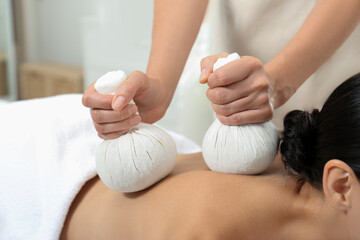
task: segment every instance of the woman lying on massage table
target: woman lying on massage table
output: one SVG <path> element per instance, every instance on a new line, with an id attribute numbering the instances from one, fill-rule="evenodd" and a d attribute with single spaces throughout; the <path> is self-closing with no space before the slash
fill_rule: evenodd
<path id="1" fill-rule="evenodd" d="M 300 111 L 292 111 L 285 117 L 283 138 L 280 147 L 280 153 L 272 165 L 262 174 L 257 176 L 231 175 L 209 171 L 200 154 L 179 155 L 176 166 L 172 173 L 162 181 L 148 189 L 137 193 L 124 194 L 109 189 L 96 177 L 85 185 L 73 203 L 64 226 L 61 239 L 174 239 L 277 239 L 308 239 L 360 239 L 360 233 L 360 72 L 340 85 L 330 96 L 319 113 L 316 109 L 311 113 Z"/>

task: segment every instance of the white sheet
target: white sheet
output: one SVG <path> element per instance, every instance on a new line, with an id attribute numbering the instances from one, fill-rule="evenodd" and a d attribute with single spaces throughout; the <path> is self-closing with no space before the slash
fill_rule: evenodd
<path id="1" fill-rule="evenodd" d="M 102 140 L 98 138 L 91 121 L 89 111 L 81 103 L 81 95 L 76 94 L 24 101 L 0 105 L 0 214 L 0 239 L 32 239 L 36 240 L 47 239 L 58 239 L 67 213 L 72 201 L 85 182 L 96 175 L 95 163 L 94 159 L 96 148 Z M 200 151 L 200 147 L 193 142 L 178 134 L 170 133 L 177 144 L 179 153 L 188 153 Z"/>

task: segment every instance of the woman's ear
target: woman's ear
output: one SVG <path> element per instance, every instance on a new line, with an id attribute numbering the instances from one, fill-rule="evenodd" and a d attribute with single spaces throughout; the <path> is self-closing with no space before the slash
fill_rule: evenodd
<path id="1" fill-rule="evenodd" d="M 351 207 L 352 196 L 357 180 L 356 176 L 351 168 L 347 164 L 342 161 L 338 160 L 331 160 L 326 163 L 324 168 L 323 177 L 323 187 L 324 193 L 329 203 L 333 208 L 343 212 L 347 212 Z"/>

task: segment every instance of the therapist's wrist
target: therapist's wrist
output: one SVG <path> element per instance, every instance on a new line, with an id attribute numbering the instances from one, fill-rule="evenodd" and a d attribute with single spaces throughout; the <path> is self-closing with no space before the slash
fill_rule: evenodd
<path id="1" fill-rule="evenodd" d="M 162 96 L 164 99 L 165 100 L 171 101 L 173 95 L 176 89 L 179 78 L 180 77 L 177 78 L 173 76 L 169 75 L 156 74 L 146 73 L 146 74 L 149 78 L 156 79 L 156 80 L 159 84 L 160 87 L 161 85 Z"/>
<path id="2" fill-rule="evenodd" d="M 270 79 L 271 92 L 273 100 L 273 105 L 274 109 L 276 109 L 280 107 L 288 101 L 292 95 L 296 93 L 297 87 L 293 86 L 291 77 L 286 77 L 286 73 L 285 75 L 283 71 L 278 71 L 279 68 L 273 66 L 271 62 L 270 62 L 263 66 L 266 72 L 269 76 L 271 80 Z"/>
<path id="3" fill-rule="evenodd" d="M 175 89 L 172 88 L 168 85 L 161 82 L 161 96 L 159 104 L 160 110 L 163 114 L 164 116 L 166 112 L 171 103 L 174 93 Z"/>
<path id="4" fill-rule="evenodd" d="M 152 80 L 156 82 L 156 84 L 151 85 L 155 88 L 153 92 L 157 96 L 153 96 L 157 99 L 155 103 L 157 105 L 153 107 L 157 110 L 157 114 L 159 115 L 159 120 L 164 116 L 172 100 L 176 88 L 176 84 L 174 87 L 166 78 L 160 77 L 155 77 L 154 75 L 150 75 L 146 73 L 150 79 L 154 79 Z"/>

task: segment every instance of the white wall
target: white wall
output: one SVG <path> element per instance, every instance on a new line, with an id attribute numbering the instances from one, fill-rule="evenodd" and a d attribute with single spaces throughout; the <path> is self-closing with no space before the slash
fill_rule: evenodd
<path id="1" fill-rule="evenodd" d="M 92 15 L 94 10 L 94 0 L 88 0 L 23 0 L 23 10 L 26 50 L 27 61 L 53 61 L 80 66 L 82 65 L 82 52 L 81 19 L 88 15 Z"/>
<path id="2" fill-rule="evenodd" d="M 127 1 L 111 0 L 96 1 L 95 8 L 95 14 L 92 16 L 83 20 L 83 57 L 85 72 L 85 86 L 87 86 L 103 74 L 108 71 L 116 69 L 120 69 L 124 71 L 128 74 L 135 70 L 145 71 L 150 51 L 153 10 L 153 1 L 143 0 Z"/>
<path id="3" fill-rule="evenodd" d="M 1 35 L 3 43 L 3 50 L 6 50 L 7 62 L 7 75 L 8 85 L 7 83 L 8 91 L 8 96 L 5 97 L 9 100 L 17 100 L 17 82 L 16 61 L 15 44 L 13 30 L 13 25 L 12 18 L 13 20 L 11 5 L 11 0 L 0 0 L 0 10 L 2 16 L 3 30 L 3 34 Z"/>
<path id="4" fill-rule="evenodd" d="M 5 21 L 5 4 L 4 0 L 0 0 L 0 52 L 4 52 L 6 48 L 6 31 L 5 26 L 6 28 Z"/>
<path id="5" fill-rule="evenodd" d="M 124 67 L 130 70 L 136 68 L 139 70 L 145 70 L 151 42 L 152 14 L 153 1 L 143 0 L 126 1 L 116 0 L 103 0 L 99 1 L 93 0 L 22 0 L 23 6 L 24 29 L 25 33 L 26 57 L 26 61 L 53 61 L 78 65 L 88 64 L 89 67 L 100 68 L 97 73 L 102 72 L 106 69 L 112 69 L 115 67 Z M 86 49 L 94 47 L 93 51 Z M 94 81 L 93 76 L 89 81 Z M 84 54 L 83 50 L 88 51 Z"/>

